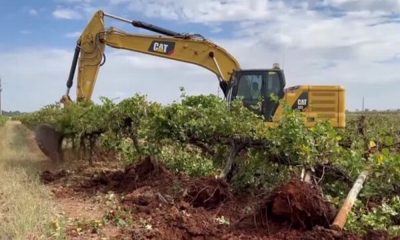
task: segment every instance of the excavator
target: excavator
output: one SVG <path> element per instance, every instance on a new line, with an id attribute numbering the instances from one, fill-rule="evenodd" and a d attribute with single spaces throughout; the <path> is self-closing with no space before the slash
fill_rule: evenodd
<path id="1" fill-rule="evenodd" d="M 231 54 L 221 47 L 198 34 L 190 34 L 180 33 L 147 23 L 139 21 L 127 19 L 109 14 L 99 10 L 94 15 L 83 31 L 77 42 L 67 82 L 67 90 L 61 101 L 65 107 L 72 103 L 69 93 L 72 86 L 75 73 L 77 70 L 77 101 L 90 101 L 100 67 L 105 63 L 105 46 L 127 50 L 197 65 L 214 73 L 219 81 L 219 85 L 228 103 L 237 98 L 242 99 L 244 105 L 256 113 L 263 116 L 269 126 L 276 126 L 283 115 L 284 107 L 276 99 L 283 99 L 291 107 L 304 113 L 305 126 L 311 127 L 321 120 L 327 120 L 335 127 L 341 128 L 345 127 L 345 88 L 339 85 L 301 85 L 285 88 L 286 83 L 283 70 L 275 63 L 271 69 L 253 69 L 245 70 L 241 68 L 238 62 Z M 41 150 L 52 160 L 62 160 L 61 148 L 63 136 L 47 125 L 39 125 L 35 131 L 36 140 Z M 127 33 L 114 27 L 105 28 L 105 18 L 121 21 L 157 34 L 152 35 L 136 34 Z"/>

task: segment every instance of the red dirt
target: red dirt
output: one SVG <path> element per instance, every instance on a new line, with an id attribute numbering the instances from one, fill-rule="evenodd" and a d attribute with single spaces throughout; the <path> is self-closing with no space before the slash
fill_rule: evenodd
<path id="1" fill-rule="evenodd" d="M 67 176 L 68 172 L 64 170 L 59 171 L 55 172 L 53 172 L 46 170 L 47 171 L 43 171 L 40 175 L 40 179 L 43 183 L 47 184 L 55 181 Z"/>
<path id="2" fill-rule="evenodd" d="M 126 192 L 130 192 L 142 186 L 153 186 L 157 185 L 161 180 L 168 179 L 172 176 L 164 167 L 158 164 L 154 158 L 150 157 L 146 157 L 138 164 L 133 164 L 128 166 L 123 170 L 108 170 L 100 172 L 94 176 L 88 181 L 82 182 L 81 186 L 85 192 L 88 188 L 92 189 L 96 189 L 104 191 L 110 191 L 110 190 L 121 193 Z"/>
<path id="3" fill-rule="evenodd" d="M 388 232 L 380 230 L 371 230 L 367 232 L 367 233 L 364 237 L 365 240 L 371 240 L 369 239 L 378 240 L 389 240 L 390 238 Z"/>
<path id="4" fill-rule="evenodd" d="M 56 196 L 68 200 L 68 207 L 74 206 L 69 201 L 77 200 L 80 209 L 90 206 L 90 202 L 96 202 L 96 212 L 91 216 L 102 217 L 108 221 L 99 232 L 110 232 L 109 239 L 311 239 L 362 239 L 349 234 L 336 232 L 323 228 L 329 225 L 335 212 L 322 196 L 320 191 L 314 186 L 295 180 L 278 187 L 268 196 L 237 195 L 232 192 L 228 184 L 221 180 L 210 177 L 191 178 L 181 174 L 172 174 L 155 159 L 148 157 L 136 165 L 129 166 L 123 170 L 114 169 L 103 170 L 87 169 L 83 172 L 76 171 L 74 177 L 70 173 L 60 181 L 54 181 L 50 183 L 58 190 Z M 111 192 L 114 196 L 113 201 L 106 204 L 98 200 L 98 196 L 108 196 Z"/>
<path id="5" fill-rule="evenodd" d="M 265 227 L 272 222 L 290 226 L 298 229 L 309 230 L 316 226 L 322 226 L 328 228 L 334 217 L 336 212 L 332 205 L 324 199 L 320 190 L 314 185 L 306 183 L 296 179 L 293 179 L 287 183 L 278 187 L 267 197 L 254 215 L 243 219 L 244 220 L 252 219 L 252 224 L 256 227 Z"/>

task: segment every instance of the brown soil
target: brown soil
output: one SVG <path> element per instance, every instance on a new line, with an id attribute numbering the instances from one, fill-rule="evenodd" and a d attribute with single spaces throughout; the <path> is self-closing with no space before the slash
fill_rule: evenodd
<path id="1" fill-rule="evenodd" d="M 254 227 L 266 227 L 273 222 L 272 225 L 276 225 L 277 223 L 298 229 L 309 230 L 316 226 L 322 226 L 328 228 L 333 219 L 336 214 L 335 210 L 331 204 L 325 200 L 320 190 L 314 185 L 306 183 L 296 179 L 293 179 L 287 183 L 276 188 L 263 202 L 255 214 L 245 217 L 240 224 L 248 222 L 249 220 Z"/>
<path id="2" fill-rule="evenodd" d="M 365 240 L 371 240 L 369 239 L 378 240 L 389 240 L 390 238 L 390 237 L 388 233 L 389 232 L 376 230 L 371 230 L 367 232 L 367 233 L 364 237 Z"/>
<path id="3" fill-rule="evenodd" d="M 42 182 L 47 184 L 62 178 L 66 176 L 68 174 L 66 170 L 56 171 L 58 172 L 52 172 L 48 170 L 44 170 L 40 175 L 40 179 Z"/>
<path id="4" fill-rule="evenodd" d="M 267 197 L 263 195 L 258 196 L 233 194 L 227 182 L 210 177 L 191 178 L 181 174 L 172 174 L 154 158 L 147 157 L 138 164 L 126 167 L 123 171 L 117 168 L 110 169 L 102 167 L 79 167 L 60 177 L 59 173 L 52 174 L 48 172 L 44 173 L 42 179 L 53 187 L 55 194 L 69 216 L 85 216 L 86 221 L 97 219 L 107 219 L 106 223 L 99 229 L 89 229 L 86 233 L 79 235 L 83 239 L 90 238 L 94 236 L 105 236 L 111 239 L 291 239 L 362 239 L 351 235 L 342 234 L 323 228 L 328 226 L 334 213 L 329 203 L 324 200 L 319 190 L 313 186 L 299 181 L 293 180 L 288 183 L 277 188 Z M 70 227 L 68 233 L 71 238 L 77 234 L 74 227 Z M 108 200 L 112 195 L 112 201 Z M 95 235 L 100 233 L 104 235 Z"/>
<path id="5" fill-rule="evenodd" d="M 146 157 L 138 164 L 134 164 L 127 166 L 124 170 L 116 169 L 112 170 L 108 169 L 100 172 L 96 174 L 88 181 L 82 182 L 81 187 L 84 188 L 102 190 L 103 192 L 112 190 L 113 191 L 121 193 L 126 192 L 130 192 L 142 186 L 154 186 L 158 185 L 160 181 L 164 181 L 171 178 L 172 176 L 164 167 L 158 164 L 154 158 L 150 157 Z"/>

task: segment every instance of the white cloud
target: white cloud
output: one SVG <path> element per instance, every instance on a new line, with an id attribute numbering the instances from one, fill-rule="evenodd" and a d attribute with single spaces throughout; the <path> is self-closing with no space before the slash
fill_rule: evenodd
<path id="1" fill-rule="evenodd" d="M 66 19 L 70 20 L 75 19 L 81 19 L 82 17 L 82 15 L 78 12 L 75 10 L 67 8 L 63 8 L 59 7 L 55 10 L 54 10 L 52 14 L 55 18 L 60 19 Z"/>
<path id="2" fill-rule="evenodd" d="M 155 1 L 137 0 L 129 4 L 129 8 L 134 11 L 142 13 L 148 17 L 159 17 L 167 19 L 190 21 L 191 22 L 214 22 L 235 21 L 261 19 L 266 19 L 269 15 L 270 17 L 269 6 L 274 5 L 267 0 L 223 0 L 225 1 L 215 0 L 202 1 L 194 0 L 175 0 Z"/>
<path id="3" fill-rule="evenodd" d="M 359 11 L 366 10 L 374 12 L 375 11 L 393 12 L 397 12 L 400 11 L 400 1 L 398 0 L 361 0 L 363 1 L 357 0 L 324 0 L 324 4 L 330 6 L 338 7 L 344 9 L 344 10 Z"/>
<path id="4" fill-rule="evenodd" d="M 109 0 L 109 3 L 112 5 L 124 4 L 128 2 L 130 2 L 130 0 Z"/>
<path id="5" fill-rule="evenodd" d="M 68 38 L 78 38 L 81 34 L 82 33 L 78 31 L 76 32 L 69 32 L 64 35 Z"/>
<path id="6" fill-rule="evenodd" d="M 302 85 L 342 85 L 346 87 L 347 107 L 350 109 L 360 108 L 362 96 L 365 96 L 368 100 L 368 108 L 382 109 L 395 108 L 399 108 L 400 102 L 396 92 L 393 87 L 399 82 L 399 75 L 396 70 L 400 66 L 399 62 L 390 64 L 383 64 L 359 57 L 355 54 L 351 52 L 353 48 L 310 49 L 292 48 L 282 49 L 269 45 L 268 42 L 256 42 L 246 45 L 240 43 L 249 41 L 249 39 L 237 39 L 233 40 L 223 40 L 219 41 L 221 46 L 223 46 L 237 58 L 243 69 L 266 68 L 271 68 L 274 62 L 279 62 L 285 71 L 287 86 Z"/>
<path id="7" fill-rule="evenodd" d="M 53 0 L 58 4 L 53 12 L 53 17 L 60 19 L 87 19 L 93 15 L 96 11 L 100 9 L 105 10 L 107 9 L 107 5 L 110 5 L 109 0 L 100 1 L 86 0 Z"/>
<path id="8" fill-rule="evenodd" d="M 223 28 L 219 26 L 211 26 L 211 30 L 209 30 L 213 33 L 219 33 L 223 31 Z"/>
<path id="9" fill-rule="evenodd" d="M 190 22 L 204 23 L 233 21 L 236 22 L 248 20 L 274 20 L 283 16 L 289 16 L 297 10 L 301 10 L 305 13 L 312 14 L 312 10 L 317 9 L 328 14 L 369 14 L 373 13 L 380 16 L 384 16 L 390 14 L 396 14 L 400 13 L 400 0 L 323 0 L 306 0 L 302 1 L 294 0 L 212 0 L 205 1 L 191 0 L 138 0 L 134 1 L 124 0 L 108 0 L 108 6 L 120 5 L 126 7 L 132 11 L 138 12 L 148 17 L 160 18 Z"/>
<path id="10" fill-rule="evenodd" d="M 217 94 L 219 87 L 217 78 L 213 73 L 194 65 L 141 54 L 122 50 L 111 50 L 107 55 L 107 60 L 104 66 L 100 70 L 94 93 L 93 100 L 101 96 L 120 97 L 128 97 L 138 93 L 145 94 L 151 100 L 163 103 L 168 103 L 178 100 L 181 94 L 179 87 L 183 86 L 188 94 L 192 95 L 197 94 Z M 121 92 L 125 93 L 122 96 Z"/>
<path id="11" fill-rule="evenodd" d="M 63 82 L 68 71 L 66 67 L 71 61 L 72 54 L 67 51 L 47 49 L 19 49 L 21 50 L 10 52 L 0 52 L 0 63 L 2 67 L 2 77 L 5 83 L 3 91 L 3 102 L 4 109 L 13 110 L 20 110 L 25 111 L 38 109 L 41 106 L 55 102 L 59 99 L 59 94 L 62 94 L 64 86 Z"/>
<path id="12" fill-rule="evenodd" d="M 254 21 L 241 24 L 241 27 L 239 36 L 248 36 L 259 41 L 267 41 L 270 43 L 282 46 L 289 47 L 309 49 L 327 49 L 331 48 L 350 47 L 355 48 L 365 45 L 396 41 L 400 33 L 395 32 L 400 29 L 398 24 L 392 23 L 372 26 L 381 19 L 372 14 L 365 15 L 355 14 L 349 14 L 342 17 L 332 18 L 319 13 L 301 10 L 291 10 L 291 15 L 281 15 L 269 24 Z M 384 34 L 385 32 L 390 34 L 391 35 Z"/>
<path id="13" fill-rule="evenodd" d="M 34 9 L 29 9 L 28 12 L 29 15 L 32 16 L 37 16 L 38 15 L 38 11 Z"/>

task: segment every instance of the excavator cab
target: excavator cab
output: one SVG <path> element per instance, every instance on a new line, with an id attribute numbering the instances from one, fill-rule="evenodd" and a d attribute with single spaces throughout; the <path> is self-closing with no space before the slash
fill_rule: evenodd
<path id="1" fill-rule="evenodd" d="M 284 94 L 285 80 L 284 75 L 282 70 L 275 66 L 273 69 L 253 70 L 244 70 L 236 71 L 233 77 L 233 80 L 231 88 L 230 100 L 233 100 L 237 98 L 243 98 L 243 104 L 251 110 L 260 115 L 263 115 L 267 121 L 272 121 L 272 118 L 279 104 L 277 100 L 283 98 Z"/>

